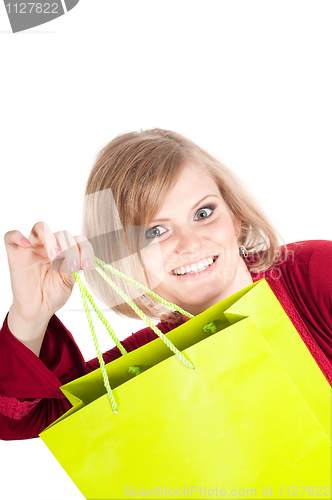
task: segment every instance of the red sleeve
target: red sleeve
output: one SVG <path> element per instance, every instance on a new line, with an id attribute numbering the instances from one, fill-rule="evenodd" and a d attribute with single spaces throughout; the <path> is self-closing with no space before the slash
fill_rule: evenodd
<path id="1" fill-rule="evenodd" d="M 280 266 L 282 273 L 283 282 L 303 321 L 316 343 L 327 358 L 329 363 L 332 365 L 332 241 L 324 240 L 308 240 L 287 245 L 290 251 L 289 260 Z"/>
<path id="2" fill-rule="evenodd" d="M 83 357 L 73 337 L 55 314 L 51 319 L 46 331 L 39 357 L 13 336 L 8 327 L 7 321 L 8 313 L 0 331 L 0 350 L 1 354 L 0 373 L 0 439 L 5 440 L 25 439 L 38 437 L 39 433 L 69 409 L 71 405 L 60 389 L 62 385 L 99 367 L 98 358 L 85 362 Z M 129 352 L 153 340 L 157 337 L 151 328 L 146 328 L 133 334 L 122 342 L 123 346 Z M 116 347 L 103 354 L 104 362 L 108 363 L 122 355 Z M 176 326 L 162 322 L 157 325 L 164 334 Z"/>
<path id="3" fill-rule="evenodd" d="M 8 327 L 7 321 L 8 313 L 0 331 L 0 350 L 1 354 L 0 373 L 0 439 L 6 440 L 23 439 L 37 437 L 41 431 L 69 409 L 71 405 L 60 390 L 60 386 L 72 380 L 85 374 L 85 361 L 72 336 L 57 317 L 53 316 L 48 325 L 39 357 L 13 336 Z"/>
<path id="4" fill-rule="evenodd" d="M 316 327 L 319 332 L 319 337 L 317 341 L 332 361 L 332 241 L 323 241 L 315 249 L 312 254 L 309 267 L 309 274 L 310 288 L 313 301 L 317 310 L 317 314 Z"/>

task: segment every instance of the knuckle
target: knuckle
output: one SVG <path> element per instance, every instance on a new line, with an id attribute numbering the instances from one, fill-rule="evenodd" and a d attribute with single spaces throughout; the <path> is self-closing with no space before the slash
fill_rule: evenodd
<path id="1" fill-rule="evenodd" d="M 72 239 L 73 237 L 69 231 L 68 230 L 64 230 L 62 231 L 61 232 L 63 237 Z"/>
<path id="2" fill-rule="evenodd" d="M 11 230 L 6 233 L 5 232 L 4 239 L 5 244 L 9 244 L 13 239 L 15 235 L 16 234 L 20 234 L 19 231 L 15 230 Z"/>
<path id="3" fill-rule="evenodd" d="M 94 250 L 92 244 L 89 242 L 87 242 L 87 245 L 90 252 L 93 257 L 94 255 Z"/>
<path id="4" fill-rule="evenodd" d="M 57 233 L 54 234 L 57 235 L 60 243 L 63 250 L 67 250 L 71 248 L 76 245 L 75 241 L 74 241 L 72 236 L 70 232 L 66 230 L 62 230 Z"/>
<path id="5" fill-rule="evenodd" d="M 40 221 L 36 223 L 35 223 L 31 231 L 31 232 L 34 237 L 38 237 L 42 234 L 45 233 L 45 229 L 47 226 L 46 222 Z"/>
<path id="6" fill-rule="evenodd" d="M 37 229 L 45 226 L 47 224 L 43 221 L 38 221 L 38 222 L 34 224 L 33 228 L 37 228 Z"/>
<path id="7" fill-rule="evenodd" d="M 77 243 L 81 243 L 88 240 L 87 239 L 85 236 L 81 235 L 75 235 L 77 236 L 73 236 L 75 240 Z"/>
<path id="8" fill-rule="evenodd" d="M 10 236 L 13 232 L 14 231 L 9 231 L 7 232 L 6 232 L 4 236 L 4 240 L 7 241 L 10 237 Z"/>
<path id="9" fill-rule="evenodd" d="M 84 251 L 84 253 L 91 257 L 94 257 L 94 250 L 92 245 L 88 240 L 84 240 L 81 244 L 80 246 L 81 246 L 82 251 Z"/>

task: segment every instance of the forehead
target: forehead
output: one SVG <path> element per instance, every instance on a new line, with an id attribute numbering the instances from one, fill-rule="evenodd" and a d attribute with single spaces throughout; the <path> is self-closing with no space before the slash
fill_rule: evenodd
<path id="1" fill-rule="evenodd" d="M 191 164 L 186 164 L 183 168 L 175 184 L 166 197 L 156 217 L 157 219 L 169 216 L 183 210 L 187 212 L 192 210 L 201 199 L 206 198 L 206 203 L 210 202 L 207 196 L 211 196 L 211 202 L 219 200 L 221 203 L 225 204 L 217 185 L 215 182 L 203 169 Z"/>
<path id="2" fill-rule="evenodd" d="M 186 163 L 180 173 L 176 183 L 168 193 L 164 201 L 164 204 L 174 202 L 177 198 L 177 196 L 185 197 L 186 199 L 195 198 L 201 195 L 201 198 L 209 193 L 218 195 L 221 197 L 217 184 L 215 182 L 202 167 L 190 163 Z"/>

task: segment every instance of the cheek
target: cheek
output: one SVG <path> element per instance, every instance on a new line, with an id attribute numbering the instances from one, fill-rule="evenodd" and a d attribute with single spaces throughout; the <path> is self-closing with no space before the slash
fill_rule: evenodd
<path id="1" fill-rule="evenodd" d="M 239 250 L 237 240 L 233 223 L 234 222 L 230 219 L 217 224 L 209 229 L 210 241 L 214 244 L 213 248 L 219 249 L 219 256 L 218 271 L 224 273 L 229 267 L 230 273 L 233 268 L 237 266 L 239 257 Z M 211 239 L 211 233 L 213 236 Z"/>
<path id="2" fill-rule="evenodd" d="M 218 219 L 216 222 L 208 227 L 208 231 L 206 231 L 205 236 L 212 241 L 212 240 L 216 243 L 221 247 L 227 248 L 228 250 L 233 249 L 237 247 L 237 238 L 232 220 L 230 218 L 219 221 Z"/>
<path id="3" fill-rule="evenodd" d="M 158 242 L 155 242 L 142 249 L 141 254 L 144 266 L 149 283 L 150 288 L 152 289 L 156 287 L 161 283 L 164 278 L 164 273 L 163 258 L 160 246 Z"/>

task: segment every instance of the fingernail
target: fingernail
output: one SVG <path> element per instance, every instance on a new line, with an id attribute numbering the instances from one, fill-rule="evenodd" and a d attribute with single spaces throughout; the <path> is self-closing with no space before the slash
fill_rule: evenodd
<path id="1" fill-rule="evenodd" d="M 21 238 L 21 243 L 25 246 L 27 246 L 25 247 L 31 246 L 31 242 L 27 239 L 24 237 Z"/>
<path id="2" fill-rule="evenodd" d="M 50 259 L 53 260 L 58 256 L 58 252 L 57 248 L 52 248 L 50 252 Z"/>
<path id="3" fill-rule="evenodd" d="M 79 266 L 77 261 L 76 259 L 72 259 L 70 262 L 70 268 L 71 272 L 77 272 L 79 270 Z"/>
<path id="4" fill-rule="evenodd" d="M 82 268 L 85 269 L 89 269 L 91 267 L 91 263 L 90 258 L 85 258 L 84 260 L 83 258 L 82 264 Z"/>

